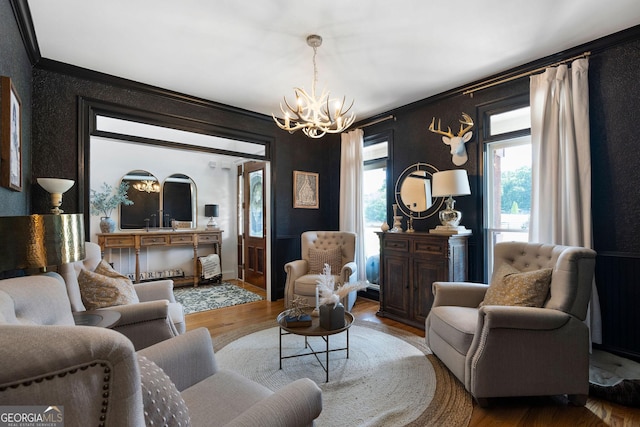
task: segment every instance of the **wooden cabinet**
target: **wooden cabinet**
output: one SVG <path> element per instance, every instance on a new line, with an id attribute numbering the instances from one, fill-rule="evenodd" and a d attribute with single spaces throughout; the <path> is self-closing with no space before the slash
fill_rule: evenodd
<path id="1" fill-rule="evenodd" d="M 197 274 L 198 268 L 198 249 L 199 245 L 213 245 L 215 253 L 221 256 L 222 236 L 222 230 L 200 230 L 178 231 L 140 231 L 109 233 L 98 233 L 98 244 L 100 245 L 103 255 L 106 249 L 117 248 L 129 248 L 135 250 L 135 274 L 136 282 L 139 282 L 140 272 L 139 255 L 142 248 L 148 249 L 153 247 L 188 246 L 193 247 L 193 267 L 194 275 L 183 279 L 172 278 L 176 286 L 187 284 L 198 285 L 199 279 Z"/>
<path id="2" fill-rule="evenodd" d="M 433 302 L 432 284 L 436 281 L 467 281 L 467 257 L 468 235 L 455 235 L 451 236 L 423 233 L 378 233 L 381 251 L 380 260 L 380 309 L 377 315 L 390 318 L 423 329 L 425 328 L 425 321 Z"/>

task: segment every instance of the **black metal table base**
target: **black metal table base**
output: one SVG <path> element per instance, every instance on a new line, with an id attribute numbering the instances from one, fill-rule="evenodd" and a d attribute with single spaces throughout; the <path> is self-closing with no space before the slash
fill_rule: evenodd
<path id="1" fill-rule="evenodd" d="M 349 359 L 349 328 L 346 329 L 346 347 L 331 349 L 329 347 L 329 335 L 313 335 L 316 336 L 320 336 L 325 342 L 325 350 L 315 351 L 308 340 L 309 336 L 304 336 L 305 342 L 305 348 L 311 350 L 307 353 L 284 356 L 282 354 L 282 337 L 285 335 L 298 335 L 286 331 L 280 327 L 279 346 L 279 356 L 280 360 L 279 364 L 279 368 L 282 369 L 282 360 L 287 359 L 313 355 L 315 357 L 326 374 L 326 382 L 329 382 L 329 355 L 331 352 L 346 351 L 346 358 Z M 324 364 L 319 355 L 325 355 L 325 360 Z"/>

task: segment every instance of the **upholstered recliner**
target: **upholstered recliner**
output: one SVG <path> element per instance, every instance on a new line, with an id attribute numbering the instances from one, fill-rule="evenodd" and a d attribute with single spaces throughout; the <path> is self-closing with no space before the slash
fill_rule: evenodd
<path id="1" fill-rule="evenodd" d="M 336 286 L 355 281 L 357 277 L 357 267 L 355 262 L 356 234 L 351 232 L 327 231 L 308 231 L 301 234 L 301 259 L 289 262 L 284 267 L 287 274 L 285 286 L 285 307 L 290 307 L 291 302 L 297 297 L 305 298 L 310 306 L 315 306 L 315 290 L 325 262 L 333 266 L 331 272 L 334 277 Z M 353 291 L 341 301 L 347 311 L 353 307 L 357 296 L 357 292 Z"/>
<path id="2" fill-rule="evenodd" d="M 0 405 L 56 405 L 64 410 L 64 426 L 87 426 L 91 425 L 141 427 L 148 425 L 167 425 L 162 416 L 173 422 L 189 417 L 193 426 L 243 426 L 286 427 L 311 426 L 322 410 L 322 391 L 310 379 L 300 379 L 274 392 L 236 373 L 217 366 L 209 332 L 203 327 L 148 347 L 136 353 L 132 344 L 124 335 L 101 327 L 75 326 L 64 283 L 57 273 L 42 275 L 0 280 L 0 401 Z"/>
<path id="3" fill-rule="evenodd" d="M 121 317 L 114 329 L 124 334 L 133 342 L 136 349 L 140 349 L 161 341 L 184 333 L 186 329 L 183 307 L 180 303 L 176 302 L 173 292 L 173 280 L 162 280 L 151 282 L 135 284 L 134 288 L 140 303 L 114 306 L 105 308 L 120 313 Z M 62 265 L 59 270 L 64 279 L 73 312 L 87 311 L 82 301 L 78 277 L 82 269 L 94 271 L 102 259 L 100 246 L 91 242 L 85 242 L 85 249 L 86 255 L 84 260 Z"/>
<path id="4" fill-rule="evenodd" d="M 463 384 L 481 405 L 487 405 L 492 397 L 561 395 L 566 393 L 572 403 L 580 405 L 586 403 L 589 387 L 589 331 L 584 322 L 591 293 L 596 253 L 587 248 L 532 243 L 505 242 L 496 244 L 494 254 L 494 273 L 491 286 L 495 288 L 496 281 L 505 279 L 498 277 L 506 268 L 525 273 L 516 273 L 511 280 L 499 283 L 514 283 L 528 275 L 536 275 L 544 269 L 552 269 L 548 292 L 540 297 L 542 307 L 495 305 L 480 305 L 485 299 L 489 285 L 463 282 L 437 282 L 433 284 L 434 302 L 426 323 L 426 342 L 433 352 Z M 518 288 L 524 288 L 520 280 Z"/>

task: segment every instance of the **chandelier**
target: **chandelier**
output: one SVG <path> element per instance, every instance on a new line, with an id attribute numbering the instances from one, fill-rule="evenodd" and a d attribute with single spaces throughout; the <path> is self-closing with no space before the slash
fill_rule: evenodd
<path id="1" fill-rule="evenodd" d="M 295 108 L 290 105 L 285 96 L 284 100 L 287 110 L 280 103 L 280 109 L 284 115 L 284 119 L 279 119 L 272 115 L 278 127 L 291 133 L 300 129 L 306 135 L 311 138 L 320 138 L 327 133 L 340 133 L 349 127 L 355 121 L 355 113 L 349 113 L 353 105 L 353 100 L 348 108 L 344 109 L 345 97 L 342 101 L 329 98 L 329 92 L 324 89 L 318 98 L 315 92 L 317 77 L 317 70 L 316 59 L 317 49 L 322 43 L 322 38 L 318 35 L 309 35 L 306 40 L 308 45 L 314 49 L 313 60 L 314 73 L 310 95 L 302 88 L 294 88 L 296 101 Z"/>
<path id="2" fill-rule="evenodd" d="M 152 193 L 156 193 L 160 192 L 160 185 L 154 181 L 150 180 L 144 180 L 134 184 L 133 187 L 135 189 L 142 192 Z"/>

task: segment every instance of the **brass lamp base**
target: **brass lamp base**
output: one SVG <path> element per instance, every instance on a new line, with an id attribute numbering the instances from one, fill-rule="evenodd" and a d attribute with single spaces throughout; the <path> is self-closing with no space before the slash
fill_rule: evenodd
<path id="1" fill-rule="evenodd" d="M 433 229 L 429 230 L 429 233 L 433 234 L 448 235 L 466 235 L 473 234 L 471 230 L 467 229 L 463 226 L 444 226 L 440 225 Z"/>

